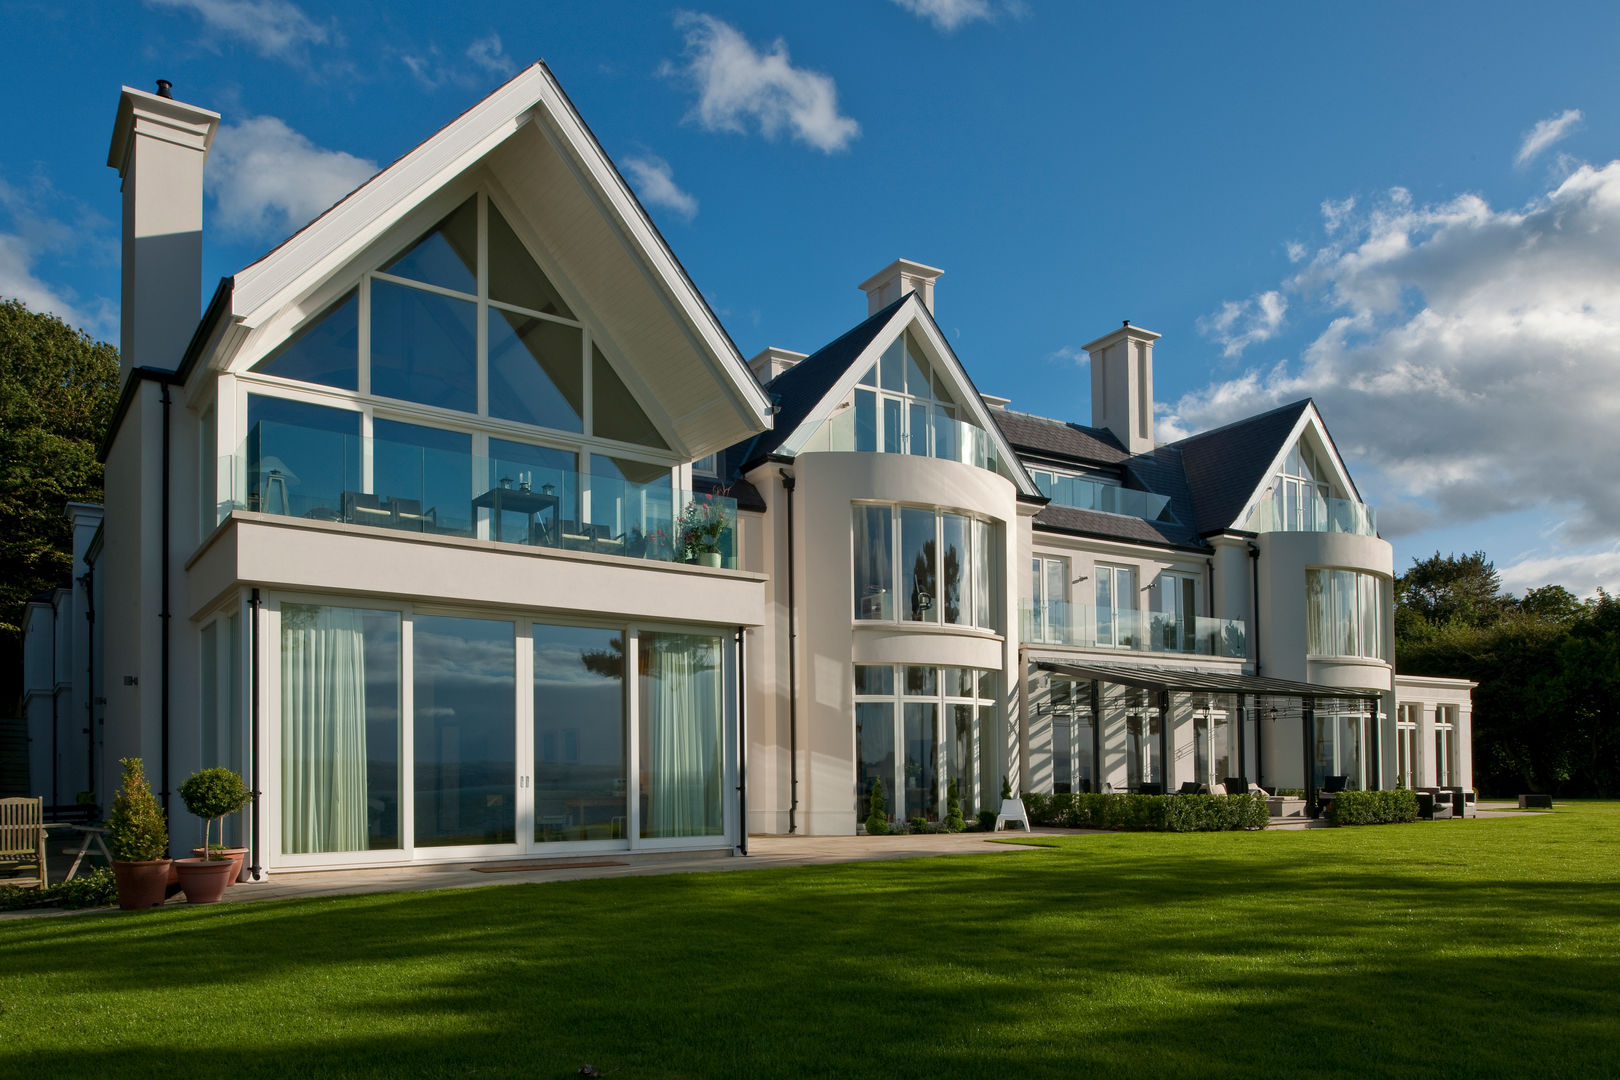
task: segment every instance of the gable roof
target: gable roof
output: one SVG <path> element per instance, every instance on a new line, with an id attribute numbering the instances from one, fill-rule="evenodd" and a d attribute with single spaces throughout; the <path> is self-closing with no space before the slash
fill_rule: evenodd
<path id="1" fill-rule="evenodd" d="M 355 190 L 286 241 L 235 275 L 221 350 L 228 358 L 256 331 L 304 301 L 452 183 L 482 164 L 507 185 L 520 206 L 543 208 L 523 219 L 538 244 L 561 264 L 584 307 L 596 313 L 618 355 L 634 368 L 632 375 L 663 410 L 682 449 L 698 456 L 770 427 L 769 402 L 732 341 L 643 208 L 543 62 L 537 61 Z"/>
<path id="2" fill-rule="evenodd" d="M 1035 456 L 1066 459 L 1081 463 L 1115 466 L 1130 456 L 1112 432 L 998 407 L 991 413 L 1013 447 Z"/>
<path id="3" fill-rule="evenodd" d="M 1239 515 L 1266 478 L 1270 468 L 1307 409 L 1315 408 L 1309 398 L 1189 437 L 1172 444 L 1180 451 L 1195 514 L 1197 532 L 1205 535 L 1235 527 Z"/>

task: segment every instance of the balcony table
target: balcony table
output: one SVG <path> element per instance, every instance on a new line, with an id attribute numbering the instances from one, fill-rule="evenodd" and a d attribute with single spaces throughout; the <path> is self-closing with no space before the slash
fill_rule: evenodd
<path id="1" fill-rule="evenodd" d="M 549 511 L 552 524 L 558 522 L 560 511 L 560 499 L 558 495 L 530 490 L 497 486 L 472 499 L 472 516 L 476 527 L 479 508 L 491 510 L 491 537 L 499 541 L 501 537 L 501 519 L 503 512 L 523 513 L 528 520 L 528 543 L 532 546 L 542 544 L 552 531 L 549 526 L 538 518 Z"/>

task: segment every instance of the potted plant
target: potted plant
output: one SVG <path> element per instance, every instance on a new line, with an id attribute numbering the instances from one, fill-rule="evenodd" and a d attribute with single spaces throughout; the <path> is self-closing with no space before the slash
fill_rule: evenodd
<path id="1" fill-rule="evenodd" d="M 719 567 L 721 563 L 720 540 L 731 525 L 725 506 L 709 496 L 705 495 L 694 499 L 683 508 L 678 524 L 679 541 L 685 560 L 712 567 Z"/>
<path id="2" fill-rule="evenodd" d="M 232 857 L 222 845 L 210 846 L 211 822 L 218 819 L 220 827 L 219 836 L 223 841 L 223 818 L 242 809 L 253 799 L 238 774 L 226 768 L 214 767 L 195 773 L 180 786 L 179 792 L 189 811 L 204 821 L 204 842 L 200 857 L 177 860 L 176 867 L 179 872 L 181 885 L 189 903 L 215 903 L 222 899 L 225 889 L 241 872 L 241 852 Z"/>
<path id="3" fill-rule="evenodd" d="M 152 793 L 140 758 L 120 759 L 123 775 L 108 817 L 107 834 L 120 907 L 127 910 L 142 909 L 161 905 L 165 899 L 171 865 L 168 850 L 169 841 L 165 817 Z"/>

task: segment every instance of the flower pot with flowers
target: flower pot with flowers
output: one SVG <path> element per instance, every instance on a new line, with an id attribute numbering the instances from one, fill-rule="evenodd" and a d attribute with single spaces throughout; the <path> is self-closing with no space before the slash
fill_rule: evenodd
<path id="1" fill-rule="evenodd" d="M 240 874 L 241 854 L 232 854 L 221 845 L 210 845 L 211 825 L 216 819 L 219 823 L 219 838 L 223 841 L 223 818 L 242 809 L 253 799 L 238 774 L 226 768 L 214 767 L 195 773 L 180 786 L 179 792 L 189 811 L 204 821 L 204 840 L 201 857 L 177 860 L 176 867 L 189 903 L 215 903 L 222 899 L 225 889 Z"/>
<path id="2" fill-rule="evenodd" d="M 732 523 L 725 505 L 707 494 L 696 497 L 683 508 L 676 527 L 683 560 L 713 567 L 722 566 L 721 542 Z"/>
<path id="3" fill-rule="evenodd" d="M 168 852 L 169 840 L 165 816 L 152 793 L 140 758 L 120 759 L 122 770 L 120 786 L 112 804 L 107 823 L 107 834 L 120 907 L 127 910 L 140 909 L 161 905 L 165 900 L 171 864 Z"/>

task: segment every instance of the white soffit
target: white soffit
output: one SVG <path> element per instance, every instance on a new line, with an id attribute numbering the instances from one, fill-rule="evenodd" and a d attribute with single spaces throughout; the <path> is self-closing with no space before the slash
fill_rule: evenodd
<path id="1" fill-rule="evenodd" d="M 591 220 L 567 221 L 568 212 L 524 217 L 530 233 L 539 233 L 572 278 L 576 260 L 594 252 L 594 265 L 581 268 L 582 294 L 618 348 L 671 418 L 677 438 L 700 456 L 770 427 L 770 402 L 736 348 L 543 62 L 536 62 L 366 183 L 294 236 L 235 276 L 231 316 L 251 329 L 262 324 L 336 274 L 419 205 L 486 157 L 512 196 L 527 207 L 538 186 L 548 186 L 551 198 L 567 198 L 573 213 Z M 546 176 L 532 179 L 514 170 L 548 159 Z"/>
<path id="2" fill-rule="evenodd" d="M 867 368 L 908 328 L 915 328 L 933 353 L 936 366 L 941 368 L 959 402 L 971 412 L 976 422 L 994 441 L 999 459 L 1006 463 L 1013 475 L 1011 480 L 1024 496 L 1041 496 L 999 427 L 992 418 L 961 364 L 918 295 L 914 291 L 893 313 L 884 329 L 877 334 L 828 391 L 779 450 L 787 456 L 796 456 L 839 404 L 848 397 Z"/>

